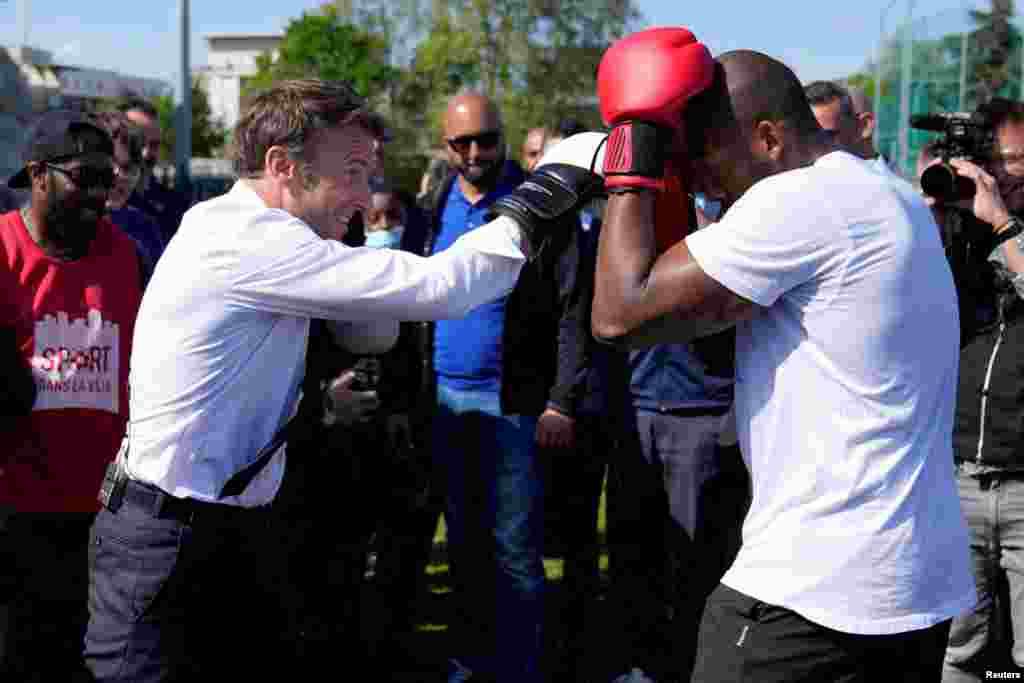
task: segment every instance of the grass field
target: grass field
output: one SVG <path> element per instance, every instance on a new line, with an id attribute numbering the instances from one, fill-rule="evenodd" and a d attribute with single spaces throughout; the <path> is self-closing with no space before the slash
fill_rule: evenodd
<path id="1" fill-rule="evenodd" d="M 608 554 L 604 544 L 605 526 L 605 502 L 603 494 L 599 510 L 599 538 L 602 550 L 599 560 L 601 586 L 588 605 L 584 623 L 588 625 L 586 633 L 570 633 L 561 615 L 566 602 L 562 582 L 565 559 L 557 556 L 546 556 L 544 560 L 545 571 L 548 582 L 545 599 L 545 649 L 543 666 L 549 681 L 609 681 L 612 673 L 605 671 L 610 647 L 603 642 L 614 636 L 613 631 L 596 626 L 608 622 L 600 616 L 605 610 L 604 589 L 607 585 Z M 386 679 L 398 683 L 426 683 L 432 681 L 443 681 L 449 653 L 454 651 L 450 626 L 455 615 L 446 549 L 446 531 L 442 519 L 437 528 L 431 560 L 426 570 L 427 576 L 426 588 L 413 607 L 413 630 L 398 637 L 393 647 L 379 653 L 379 658 L 389 670 Z M 570 652 L 571 642 L 582 636 L 588 644 L 586 660 L 579 663 L 582 670 L 575 670 Z"/>

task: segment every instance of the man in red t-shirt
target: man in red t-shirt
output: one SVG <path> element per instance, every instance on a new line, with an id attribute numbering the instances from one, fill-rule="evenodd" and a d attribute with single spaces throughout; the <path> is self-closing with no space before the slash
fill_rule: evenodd
<path id="1" fill-rule="evenodd" d="M 140 301 L 140 282 L 134 242 L 104 217 L 106 198 L 114 179 L 112 142 L 106 132 L 79 112 L 59 111 L 44 114 L 30 134 L 27 164 L 7 185 L 30 190 L 30 202 L 21 209 L 0 215 L 0 326 L 35 387 L 34 401 L 22 401 L 23 414 L 4 414 L 4 429 L 0 436 L 0 507 L 14 510 L 8 525 L 9 562 L 4 565 L 13 588 L 5 660 L 0 670 L 0 680 L 73 680 L 81 671 L 82 639 L 87 618 L 89 526 L 98 507 L 97 495 L 106 465 L 114 456 L 125 429 L 128 411 L 128 362 L 134 322 Z"/>

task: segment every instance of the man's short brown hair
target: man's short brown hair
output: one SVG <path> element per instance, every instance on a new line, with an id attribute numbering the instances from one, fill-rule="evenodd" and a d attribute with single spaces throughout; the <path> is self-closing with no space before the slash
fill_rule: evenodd
<path id="1" fill-rule="evenodd" d="M 364 100 L 345 82 L 307 79 L 282 81 L 255 95 L 248 102 L 234 132 L 234 144 L 237 170 L 240 177 L 254 178 L 263 175 L 266 152 L 273 146 L 285 147 L 292 158 L 298 161 L 310 161 L 305 156 L 307 143 L 320 130 L 347 125 L 358 125 L 377 137 L 384 136 L 385 124 L 381 118 L 367 109 Z"/>

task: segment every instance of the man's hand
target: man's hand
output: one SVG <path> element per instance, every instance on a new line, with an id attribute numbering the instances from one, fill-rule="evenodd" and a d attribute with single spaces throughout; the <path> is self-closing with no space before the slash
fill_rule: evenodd
<path id="1" fill-rule="evenodd" d="M 536 431 L 536 443 L 543 448 L 571 448 L 574 444 L 575 429 L 574 424 L 574 419 L 551 408 L 547 408 L 538 420 Z"/>
<path id="2" fill-rule="evenodd" d="M 976 192 L 971 209 L 978 219 L 989 224 L 995 230 L 1005 226 L 1010 217 L 995 180 L 992 176 L 976 164 L 963 159 L 953 159 L 949 162 L 956 170 L 958 174 L 971 179 L 976 184 Z"/>
<path id="3" fill-rule="evenodd" d="M 330 425 L 338 423 L 347 426 L 357 423 L 364 423 L 369 421 L 380 406 L 380 402 L 376 391 L 354 391 L 350 388 L 355 378 L 355 373 L 351 370 L 346 370 L 328 384 L 324 392 L 326 414 L 324 420 L 326 424 Z"/>

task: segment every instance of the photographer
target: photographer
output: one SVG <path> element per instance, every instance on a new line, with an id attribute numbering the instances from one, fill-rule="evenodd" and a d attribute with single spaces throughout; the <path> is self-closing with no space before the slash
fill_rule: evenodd
<path id="1" fill-rule="evenodd" d="M 966 204 L 970 211 L 960 210 L 940 201 L 932 207 L 940 211 L 959 294 L 962 336 L 958 398 L 953 443 L 962 507 L 970 529 L 973 567 L 979 596 L 975 609 L 953 620 L 942 681 L 984 681 L 986 671 L 1005 671 L 1024 664 L 1024 579 L 1019 570 L 1024 557 L 1016 531 L 1024 519 L 1024 433 L 1021 418 L 1024 413 L 1021 373 L 1024 368 L 1024 272 L 1022 222 L 1024 207 L 1024 103 L 994 100 L 983 109 L 994 132 L 994 144 L 986 166 L 955 158 L 949 162 L 958 174 L 973 181 L 976 193 Z M 1008 622 L 1012 623 L 1012 648 L 1004 642 L 1003 633 Z M 1004 596 L 1003 583 L 1008 584 L 1008 600 Z"/>

